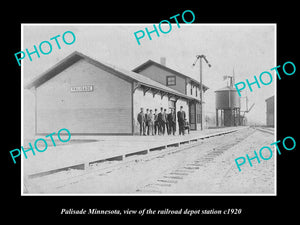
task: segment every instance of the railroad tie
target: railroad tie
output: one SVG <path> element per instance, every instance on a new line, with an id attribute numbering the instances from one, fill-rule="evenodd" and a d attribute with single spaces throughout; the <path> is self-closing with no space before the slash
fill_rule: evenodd
<path id="1" fill-rule="evenodd" d="M 191 164 L 187 164 L 187 166 L 201 166 L 201 164 L 199 163 L 189 163 Z"/>
<path id="2" fill-rule="evenodd" d="M 183 179 L 183 177 L 181 176 L 172 176 L 167 175 L 163 176 L 164 178 L 177 179 Z"/>
<path id="3" fill-rule="evenodd" d="M 178 183 L 178 181 L 171 179 L 173 180 L 165 179 L 159 179 L 156 181 L 166 183 Z"/>
<path id="4" fill-rule="evenodd" d="M 136 190 L 136 192 L 141 192 L 146 193 L 144 192 L 151 193 L 161 193 L 161 191 L 154 187 L 156 186 L 152 184 L 149 185 L 147 185 L 143 187 Z"/>
<path id="5" fill-rule="evenodd" d="M 190 172 L 190 170 L 182 169 L 178 169 L 173 172 L 183 173 L 188 175 Z"/>
<path id="6" fill-rule="evenodd" d="M 160 182 L 158 183 L 154 183 L 151 185 L 164 186 L 169 187 L 172 185 L 169 183 L 164 183 Z"/>
<path id="7" fill-rule="evenodd" d="M 183 168 L 190 170 L 194 170 L 199 169 L 199 166 L 184 166 Z"/>
<path id="8" fill-rule="evenodd" d="M 182 175 L 180 176 L 190 175 L 188 173 L 176 172 L 171 172 L 170 175 Z"/>

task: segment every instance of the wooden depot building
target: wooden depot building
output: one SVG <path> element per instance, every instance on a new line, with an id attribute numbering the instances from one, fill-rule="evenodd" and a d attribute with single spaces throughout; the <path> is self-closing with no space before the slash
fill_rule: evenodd
<path id="1" fill-rule="evenodd" d="M 201 104 L 200 97 L 200 82 L 195 80 L 190 77 L 176 71 L 166 66 L 166 60 L 163 56 L 160 63 L 155 62 L 151 60 L 147 61 L 143 64 L 132 70 L 135 72 L 141 74 L 154 80 L 160 83 L 189 97 L 194 98 L 188 102 L 189 111 L 188 109 L 189 118 L 189 122 L 192 130 L 200 130 L 201 125 L 200 121 L 202 116 L 203 125 L 204 123 L 205 108 L 204 105 L 204 96 L 202 96 L 202 113 L 201 115 L 200 104 Z M 209 88 L 202 84 L 203 94 Z"/>
<path id="2" fill-rule="evenodd" d="M 197 95 L 188 94 L 187 90 L 188 84 L 199 87 L 197 82 L 172 70 L 156 70 L 163 76 L 169 74 L 171 78 L 167 78 L 168 86 L 158 81 L 144 72 L 140 74 L 135 72 L 126 70 L 100 62 L 76 51 L 71 54 L 37 77 L 25 87 L 33 91 L 35 95 L 35 134 L 49 134 L 63 128 L 68 129 L 72 135 L 76 134 L 83 135 L 131 135 L 139 133 L 139 125 L 137 121 L 137 115 L 140 111 L 140 107 L 152 109 L 154 114 L 155 107 L 160 112 L 160 106 L 167 109 L 174 108 L 177 112 L 181 105 L 186 112 L 187 119 L 195 115 L 189 111 L 199 103 Z M 139 73 L 143 70 L 139 70 L 146 67 L 142 65 L 138 70 Z"/>

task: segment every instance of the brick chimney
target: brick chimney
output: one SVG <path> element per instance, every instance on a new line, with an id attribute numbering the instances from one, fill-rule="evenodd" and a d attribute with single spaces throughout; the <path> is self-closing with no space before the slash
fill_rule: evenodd
<path id="1" fill-rule="evenodd" d="M 166 66 L 166 57 L 161 57 L 160 60 L 160 64 L 164 66 Z"/>

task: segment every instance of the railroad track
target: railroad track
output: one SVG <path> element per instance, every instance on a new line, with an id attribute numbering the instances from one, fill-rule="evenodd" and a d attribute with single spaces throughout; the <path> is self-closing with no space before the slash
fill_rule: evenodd
<path id="1" fill-rule="evenodd" d="M 160 194 L 168 192 L 168 189 L 172 188 L 175 185 L 181 182 L 190 175 L 198 170 L 201 170 L 201 168 L 209 166 L 209 164 L 213 163 L 216 158 L 221 155 L 226 151 L 239 143 L 245 139 L 255 131 L 253 130 L 248 133 L 240 137 L 225 144 L 218 145 L 217 147 L 214 147 L 208 151 L 204 155 L 200 155 L 196 158 L 192 160 L 174 168 L 166 172 L 156 179 L 149 183 L 142 186 L 137 189 L 137 193 L 149 193 Z M 223 174 L 225 175 L 218 179 L 223 180 L 224 178 L 233 167 L 235 165 L 231 165 Z"/>
<path id="2" fill-rule="evenodd" d="M 236 144 L 244 140 L 248 136 L 256 130 L 252 129 L 246 129 L 250 131 L 235 139 L 206 150 L 200 156 L 190 159 L 190 160 L 165 171 L 152 181 L 136 189 L 136 193 L 163 193 L 167 187 L 171 187 L 181 181 L 194 172 L 209 164 L 213 162 L 214 159 Z M 201 143 L 196 141 L 176 147 L 166 149 L 159 151 L 153 151 L 151 154 L 138 156 L 133 156 L 121 162 L 116 161 L 105 167 L 97 168 L 71 175 L 61 179 L 44 182 L 42 186 L 33 180 L 27 183 L 26 188 L 31 192 L 35 191 L 48 193 L 49 190 L 54 190 L 66 187 L 67 186 L 81 182 L 94 176 L 107 176 L 117 170 L 119 170 L 133 163 L 141 162 L 145 162 L 186 151 L 194 147 L 201 146 Z M 219 137 L 217 137 L 212 135 L 212 138 L 206 137 L 207 140 Z M 218 134 L 221 135 L 228 135 L 237 131 L 233 131 L 228 134 Z"/>
<path id="3" fill-rule="evenodd" d="M 206 154 L 200 156 L 195 159 L 180 166 L 171 170 L 165 172 L 162 176 L 151 182 L 138 188 L 136 192 L 143 193 L 150 193 L 157 194 L 168 193 L 168 191 L 192 174 L 205 167 L 210 166 L 208 165 L 214 163 L 215 159 L 233 146 L 238 144 L 244 140 L 257 130 L 262 132 L 266 132 L 270 134 L 275 134 L 270 130 L 261 128 L 253 127 L 249 133 L 237 138 L 237 139 L 225 144 L 222 144 L 209 150 Z M 222 186 L 223 181 L 225 181 L 229 175 L 234 169 L 236 167 L 235 163 L 230 163 L 224 171 L 215 177 L 216 181 L 216 185 L 220 187 Z"/>
<path id="4" fill-rule="evenodd" d="M 263 127 L 252 127 L 255 129 L 266 133 L 274 135 L 274 129 L 273 128 Z"/>

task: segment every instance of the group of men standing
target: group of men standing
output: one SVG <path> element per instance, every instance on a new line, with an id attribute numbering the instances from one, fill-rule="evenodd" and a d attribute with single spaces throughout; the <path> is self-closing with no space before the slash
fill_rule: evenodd
<path id="1" fill-rule="evenodd" d="M 146 109 L 146 113 L 144 113 L 144 109 L 142 107 L 140 112 L 137 117 L 140 127 L 140 135 L 163 135 L 167 132 L 168 135 L 172 135 L 171 134 L 175 135 L 176 129 L 176 115 L 174 109 L 171 109 L 169 113 L 167 113 L 167 110 L 161 107 L 159 114 L 155 108 L 154 113 L 153 113 L 152 109 Z M 184 135 L 185 133 L 185 127 L 186 115 L 184 111 L 182 105 L 177 113 L 177 117 L 179 126 L 179 135 Z"/>

